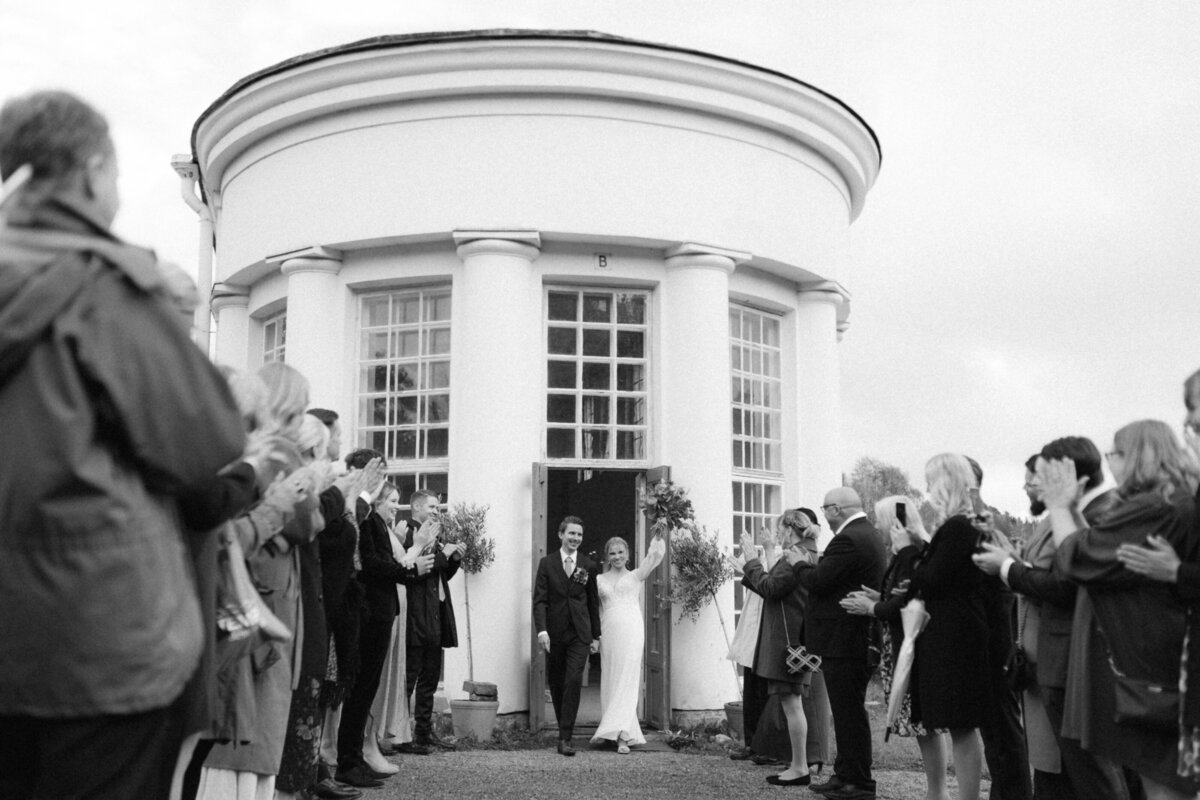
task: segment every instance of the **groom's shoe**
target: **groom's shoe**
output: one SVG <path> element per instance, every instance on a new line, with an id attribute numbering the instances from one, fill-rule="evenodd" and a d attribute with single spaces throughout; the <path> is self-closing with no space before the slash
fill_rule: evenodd
<path id="1" fill-rule="evenodd" d="M 827 781 L 822 783 L 815 783 L 810 785 L 811 791 L 822 794 L 827 794 L 842 789 L 847 783 L 840 777 L 835 774 Z"/>
<path id="2" fill-rule="evenodd" d="M 561 755 L 571 757 L 575 755 L 575 751 L 569 740 L 558 740 L 557 752 Z"/>

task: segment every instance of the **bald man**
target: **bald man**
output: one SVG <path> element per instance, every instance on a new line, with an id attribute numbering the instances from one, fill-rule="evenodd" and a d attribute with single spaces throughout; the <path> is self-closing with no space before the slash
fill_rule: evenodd
<path id="1" fill-rule="evenodd" d="M 816 566 L 800 561 L 793 564 L 801 583 L 810 592 L 806 618 L 806 647 L 823 658 L 822 667 L 834 721 L 837 754 L 831 779 L 810 788 L 834 800 L 867 800 L 875 797 L 875 782 L 871 776 L 872 752 L 870 724 L 865 707 L 866 688 L 873 669 L 868 660 L 869 630 L 874 621 L 868 617 L 849 613 L 838 604 L 848 594 L 864 587 L 879 587 L 886 565 L 884 541 L 863 513 L 861 498 L 851 487 L 839 487 L 828 491 L 821 509 L 835 535 Z"/>

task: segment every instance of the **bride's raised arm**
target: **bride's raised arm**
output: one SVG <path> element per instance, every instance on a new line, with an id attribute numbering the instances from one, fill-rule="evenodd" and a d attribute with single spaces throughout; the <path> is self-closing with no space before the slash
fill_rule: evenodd
<path id="1" fill-rule="evenodd" d="M 655 536 L 652 540 L 649 546 L 645 557 L 640 565 L 633 572 L 639 580 L 644 581 L 649 575 L 662 561 L 664 557 L 666 548 L 666 542 L 664 538 L 660 536 Z"/>

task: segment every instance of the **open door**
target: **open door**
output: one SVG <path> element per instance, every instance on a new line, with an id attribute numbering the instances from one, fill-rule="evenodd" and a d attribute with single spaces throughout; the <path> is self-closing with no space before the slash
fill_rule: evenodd
<path id="1" fill-rule="evenodd" d="M 645 581 L 645 698 L 644 717 L 648 725 L 659 730 L 668 730 L 671 717 L 670 670 L 670 642 L 671 608 L 669 601 L 670 551 L 669 546 L 662 563 Z M 644 479 L 639 483 L 639 493 L 642 497 L 649 487 L 670 479 L 670 467 L 656 467 L 646 471 Z M 639 538 L 643 542 L 642 553 L 647 545 L 644 515 L 639 515 Z"/>
<path id="2" fill-rule="evenodd" d="M 529 729 L 534 732 L 541 730 L 546 723 L 545 714 L 547 699 L 546 668 L 545 656 L 537 640 L 537 631 L 532 619 L 532 589 L 531 585 L 530 610 L 531 639 L 530 644 L 531 660 L 529 674 Z M 547 488 L 548 470 L 544 463 L 536 462 L 532 464 L 532 563 L 531 576 L 536 576 L 539 563 L 546 554 L 547 528 Z"/>

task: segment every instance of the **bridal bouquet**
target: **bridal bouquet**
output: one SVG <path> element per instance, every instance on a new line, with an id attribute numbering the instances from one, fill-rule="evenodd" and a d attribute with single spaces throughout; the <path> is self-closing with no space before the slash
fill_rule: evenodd
<path id="1" fill-rule="evenodd" d="M 650 534 L 667 536 L 673 531 L 694 524 L 694 511 L 686 490 L 670 481 L 664 481 L 657 484 L 654 488 L 643 500 L 642 509 L 650 524 Z"/>

